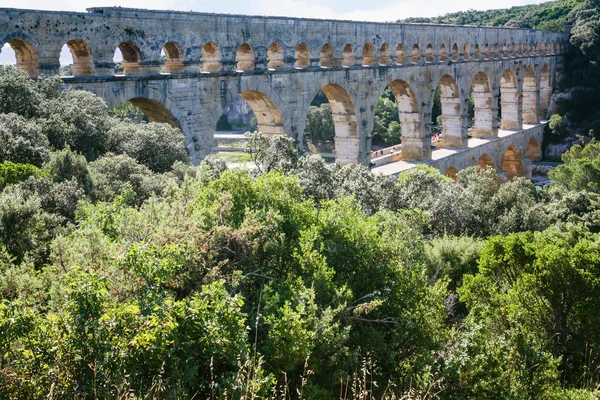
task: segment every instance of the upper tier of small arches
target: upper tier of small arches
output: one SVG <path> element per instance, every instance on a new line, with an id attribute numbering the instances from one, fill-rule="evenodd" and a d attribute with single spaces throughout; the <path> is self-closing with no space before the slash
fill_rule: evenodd
<path id="1" fill-rule="evenodd" d="M 566 52 L 567 42 L 561 41 L 530 43 L 423 43 L 383 43 L 376 45 L 372 42 L 357 44 L 351 42 L 339 47 L 325 42 L 319 48 L 311 47 L 305 42 L 290 46 L 277 41 L 271 41 L 267 47 L 244 42 L 233 48 L 226 46 L 222 48 L 216 41 L 209 41 L 203 44 L 196 59 L 190 56 L 193 52 L 173 40 L 162 43 L 161 52 L 149 49 L 146 43 L 128 39 L 119 43 L 113 51 L 119 50 L 122 56 L 122 73 L 126 75 L 160 73 L 205 72 L 235 71 L 242 72 L 265 70 L 346 67 L 364 67 L 494 60 L 510 58 L 557 55 Z M 62 44 L 56 52 L 56 60 L 51 66 L 58 72 L 60 48 L 65 44 L 69 49 L 73 58 L 72 71 L 74 76 L 109 75 L 115 73 L 115 62 L 98 61 L 98 50 L 84 39 L 74 38 Z M 22 35 L 7 35 L 1 45 L 8 43 L 15 51 L 17 67 L 33 77 L 39 75 L 41 68 L 41 51 L 35 41 Z M 47 64 L 43 72 L 48 73 Z"/>

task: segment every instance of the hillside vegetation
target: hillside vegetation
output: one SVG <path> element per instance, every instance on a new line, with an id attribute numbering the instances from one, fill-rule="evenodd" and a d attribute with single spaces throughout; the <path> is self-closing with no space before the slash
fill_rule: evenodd
<path id="1" fill-rule="evenodd" d="M 505 9 L 482 10 L 470 10 L 451 13 L 436 17 L 428 18 L 417 17 L 400 20 L 397 22 L 414 23 L 426 23 L 506 27 L 515 28 L 538 29 L 551 32 L 564 32 L 565 24 L 571 21 L 569 15 L 572 10 L 583 3 L 583 0 L 559 0 L 536 4 L 517 6 Z"/>

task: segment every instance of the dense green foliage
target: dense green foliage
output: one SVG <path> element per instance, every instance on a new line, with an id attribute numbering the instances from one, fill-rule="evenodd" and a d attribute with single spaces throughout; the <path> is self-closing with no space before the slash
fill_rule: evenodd
<path id="1" fill-rule="evenodd" d="M 540 29 L 545 31 L 554 32 L 560 32 L 564 31 L 565 23 L 569 22 L 569 12 L 583 2 L 582 0 L 558 0 L 535 4 L 520 6 L 516 6 L 506 9 L 480 10 L 472 10 L 449 13 L 442 16 L 430 18 L 409 18 L 399 21 L 409 23 L 429 23 L 462 25 L 495 26 L 518 28 Z"/>
<path id="2" fill-rule="evenodd" d="M 137 124 L 111 115 L 101 100 L 81 91 L 58 92 L 54 79 L 28 80 L 13 69 L 0 69 L 1 132 L 7 140 L 0 154 L 0 398 L 113 398 L 434 399 L 599 399 L 600 301 L 600 144 L 576 146 L 563 156 L 564 164 L 552 173 L 553 187 L 541 189 L 522 177 L 504 183 L 492 169 L 470 168 L 460 171 L 455 182 L 429 167 L 413 168 L 393 180 L 358 165 L 327 165 L 320 156 L 299 157 L 293 139 L 248 134 L 248 150 L 256 169 L 230 171 L 224 163 L 209 157 L 196 169 L 187 165 L 181 132 L 165 124 Z M 397 110 L 390 98 L 383 100 L 381 119 Z"/>

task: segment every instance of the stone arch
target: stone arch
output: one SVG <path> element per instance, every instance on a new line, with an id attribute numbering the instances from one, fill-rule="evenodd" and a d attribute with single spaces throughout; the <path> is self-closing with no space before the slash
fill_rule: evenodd
<path id="1" fill-rule="evenodd" d="M 498 59 L 502 57 L 498 43 L 495 43 L 493 47 L 493 58 Z"/>
<path id="2" fill-rule="evenodd" d="M 342 66 L 349 67 L 354 66 L 356 61 L 355 59 L 355 55 L 354 48 L 352 44 L 346 44 L 343 50 L 343 57 Z"/>
<path id="3" fill-rule="evenodd" d="M 321 88 L 321 89 L 330 102 L 335 130 L 335 144 L 336 160 L 342 164 L 353 163 L 359 163 L 358 124 L 354 104 L 348 92 L 341 86 L 337 84 L 329 84 Z"/>
<path id="4" fill-rule="evenodd" d="M 275 41 L 270 44 L 267 50 L 267 68 L 270 70 L 274 70 L 281 69 L 285 67 L 284 60 L 285 55 L 284 52 L 284 48 L 281 43 Z"/>
<path id="5" fill-rule="evenodd" d="M 456 181 L 459 170 L 454 166 L 451 166 L 447 168 L 443 175 L 444 175 L 450 178 L 454 181 Z"/>
<path id="6" fill-rule="evenodd" d="M 396 63 L 398 64 L 402 64 L 406 63 L 406 55 L 405 48 L 403 44 L 398 44 L 396 48 Z"/>
<path id="7" fill-rule="evenodd" d="M 540 115 L 545 116 L 547 115 L 548 109 L 550 102 L 552 93 L 551 76 L 550 64 L 544 64 L 540 76 Z"/>
<path id="8" fill-rule="evenodd" d="M 510 47 L 510 51 L 511 57 L 516 57 L 517 55 L 517 46 L 515 42 L 512 42 L 511 46 Z"/>
<path id="9" fill-rule="evenodd" d="M 8 43 L 15 53 L 16 61 L 16 68 L 27 73 L 30 77 L 34 77 L 38 75 L 40 71 L 39 70 L 40 57 L 35 42 L 27 38 L 19 36 L 14 36 L 4 40 L 4 43 Z"/>
<path id="10" fill-rule="evenodd" d="M 530 43 L 529 46 L 529 50 L 528 54 L 531 55 L 535 55 L 535 48 L 533 43 Z"/>
<path id="11" fill-rule="evenodd" d="M 322 47 L 320 53 L 320 67 L 324 68 L 331 67 L 335 65 L 335 60 L 332 47 L 329 43 L 325 43 Z"/>
<path id="12" fill-rule="evenodd" d="M 522 128 L 522 122 L 520 111 L 519 94 L 517 86 L 517 80 L 515 74 L 511 69 L 504 70 L 500 83 L 501 103 L 501 129 L 510 130 L 518 130 Z"/>
<path id="13" fill-rule="evenodd" d="M 532 66 L 527 66 L 524 72 L 522 101 L 522 113 L 523 123 L 528 124 L 534 124 L 539 123 L 539 100 L 535 75 L 534 70 Z"/>
<path id="14" fill-rule="evenodd" d="M 445 44 L 441 44 L 440 47 L 439 51 L 439 55 L 438 59 L 440 62 L 445 61 L 448 59 L 447 50 Z"/>
<path id="15" fill-rule="evenodd" d="M 459 59 L 459 51 L 458 44 L 456 43 L 454 43 L 451 50 L 451 58 L 454 62 L 455 61 Z"/>
<path id="16" fill-rule="evenodd" d="M 438 84 L 440 91 L 440 96 L 442 112 L 441 118 L 442 120 L 442 145 L 446 148 L 462 148 L 466 146 L 467 138 L 467 127 L 462 114 L 462 107 L 459 88 L 455 79 L 451 76 L 446 74 L 441 77 Z"/>
<path id="17" fill-rule="evenodd" d="M 372 65 L 376 63 L 376 59 L 375 48 L 372 43 L 368 42 L 363 46 L 362 55 L 362 65 L 364 66 L 368 66 Z"/>
<path id="18" fill-rule="evenodd" d="M 387 43 L 383 43 L 380 48 L 379 53 L 379 64 L 383 65 L 387 65 L 391 64 L 391 51 L 390 47 Z"/>
<path id="19" fill-rule="evenodd" d="M 477 60 L 481 59 L 481 50 L 479 44 L 477 44 L 475 45 L 474 54 L 474 58 Z"/>
<path id="20" fill-rule="evenodd" d="M 262 92 L 254 90 L 247 90 L 238 94 L 245 100 L 246 100 L 252 109 L 256 118 L 258 126 L 258 130 L 264 134 L 273 135 L 285 135 L 284 122 L 282 114 L 268 95 Z"/>
<path id="21" fill-rule="evenodd" d="M 523 176 L 523 169 L 521 157 L 520 153 L 518 149 L 514 144 L 510 144 L 504 154 L 503 158 L 502 169 L 506 171 L 509 181 L 516 177 Z"/>
<path id="22" fill-rule="evenodd" d="M 170 73 L 176 73 L 184 71 L 184 53 L 183 49 L 179 43 L 173 41 L 169 41 L 163 46 L 163 50 L 165 54 L 167 60 L 165 63 L 166 70 Z"/>
<path id="23" fill-rule="evenodd" d="M 72 68 L 74 76 L 90 76 L 94 74 L 94 65 L 91 50 L 85 41 L 81 39 L 71 39 L 66 44 L 72 54 L 73 60 Z"/>
<path id="24" fill-rule="evenodd" d="M 474 137 L 481 137 L 488 138 L 497 136 L 497 124 L 496 119 L 497 113 L 494 109 L 493 102 L 493 97 L 488 77 L 484 72 L 481 71 L 476 73 L 472 81 L 472 85 L 474 105 Z"/>
<path id="25" fill-rule="evenodd" d="M 470 45 L 469 43 L 465 43 L 463 47 L 463 59 L 465 60 L 469 60 L 470 58 Z"/>
<path id="26" fill-rule="evenodd" d="M 491 57 L 490 47 L 488 43 L 486 43 L 483 50 L 483 58 L 486 59 L 490 59 Z"/>
<path id="27" fill-rule="evenodd" d="M 142 53 L 137 43 L 131 40 L 125 40 L 118 45 L 118 49 L 119 49 L 122 55 L 123 60 L 121 64 L 124 74 L 127 75 L 139 74 L 143 73 L 141 65 L 142 57 Z"/>
<path id="28" fill-rule="evenodd" d="M 219 47 L 216 42 L 210 41 L 205 44 L 202 48 L 202 72 L 219 72 L 221 69 L 221 59 L 222 61 L 221 53 Z"/>
<path id="29" fill-rule="evenodd" d="M 422 126 L 418 100 L 413 90 L 409 84 L 402 80 L 394 80 L 388 85 L 395 96 L 398 108 L 398 115 L 402 130 L 402 158 L 405 160 L 422 160 L 426 149 L 423 148 L 424 143 L 423 138 Z M 430 141 L 426 137 L 425 142 Z M 424 144 L 429 146 L 429 142 Z"/>
<path id="30" fill-rule="evenodd" d="M 522 43 L 519 43 L 518 48 L 518 56 L 522 56 L 523 54 L 523 47 Z"/>
<path id="31" fill-rule="evenodd" d="M 255 69 L 255 65 L 254 52 L 251 46 L 247 43 L 242 43 L 238 48 L 236 54 L 236 70 L 241 72 L 244 71 L 250 71 Z"/>
<path id="32" fill-rule="evenodd" d="M 504 58 L 508 58 L 510 55 L 509 51 L 509 47 L 507 43 L 504 43 L 502 47 L 502 57 Z"/>
<path id="33" fill-rule="evenodd" d="M 490 168 L 494 168 L 494 164 L 492 159 L 488 153 L 483 153 L 479 158 L 477 162 L 477 166 L 483 169 Z"/>
<path id="34" fill-rule="evenodd" d="M 538 42 L 537 46 L 536 47 L 536 54 L 541 55 L 545 55 L 545 44 L 542 42 Z"/>
<path id="35" fill-rule="evenodd" d="M 301 69 L 306 68 L 310 66 L 310 52 L 308 47 L 306 43 L 302 42 L 296 47 L 295 52 L 295 59 L 294 68 Z"/>
<path id="36" fill-rule="evenodd" d="M 553 43 L 549 42 L 548 42 L 545 47 L 545 54 L 547 55 L 554 54 L 554 47 Z"/>
<path id="37" fill-rule="evenodd" d="M 531 137 L 531 138 L 528 143 L 525 155 L 525 158 L 535 161 L 540 161 L 542 157 L 542 153 L 541 146 L 538 141 L 535 137 Z"/>
<path id="38" fill-rule="evenodd" d="M 430 42 L 429 44 L 427 44 L 425 52 L 425 62 L 429 63 L 434 62 L 434 51 L 433 46 Z M 414 51 L 414 46 L 413 49 Z"/>
<path id="39" fill-rule="evenodd" d="M 181 128 L 179 123 L 173 114 L 169 109 L 159 102 L 155 100 L 143 97 L 135 97 L 128 100 L 141 110 L 147 116 L 150 121 L 154 122 L 163 123 L 167 123 L 177 128 Z"/>
<path id="40" fill-rule="evenodd" d="M 417 63 L 421 61 L 421 57 L 420 48 L 418 44 L 414 44 L 411 50 L 411 63 Z"/>

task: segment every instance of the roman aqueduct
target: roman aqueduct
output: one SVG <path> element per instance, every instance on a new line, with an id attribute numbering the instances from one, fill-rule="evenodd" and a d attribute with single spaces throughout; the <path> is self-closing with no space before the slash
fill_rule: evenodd
<path id="1" fill-rule="evenodd" d="M 196 164 L 211 152 L 216 124 L 228 102 L 238 94 L 251 105 L 261 132 L 269 134 L 287 134 L 302 143 L 309 105 L 317 93 L 322 90 L 331 104 L 335 126 L 335 153 L 340 163 L 369 163 L 375 107 L 380 96 L 389 85 L 398 102 L 399 118 L 402 128 L 402 160 L 431 160 L 431 114 L 435 89 L 439 86 L 441 90 L 443 147 L 449 149 L 466 148 L 470 137 L 499 142 L 492 154 L 474 161 L 508 170 L 508 175 L 518 175 L 521 157 L 536 158 L 540 156 L 541 128 L 526 141 L 513 135 L 498 135 L 498 131 L 521 131 L 524 125 L 537 125 L 546 113 L 552 92 L 561 73 L 569 34 L 519 29 L 417 24 L 380 23 L 145 10 L 108 7 L 88 9 L 88 13 L 0 9 L 0 47 L 7 43 L 15 50 L 18 67 L 33 77 L 58 73 L 60 49 L 66 44 L 73 55 L 73 77 L 62 77 L 65 85 L 91 91 L 104 98 L 110 107 L 128 100 L 142 109 L 151 120 L 170 123 L 182 129 L 192 161 Z M 468 129 L 467 106 L 472 89 L 475 105 L 474 127 Z M 113 56 L 117 47 L 123 55 L 123 74 L 115 76 Z"/>

